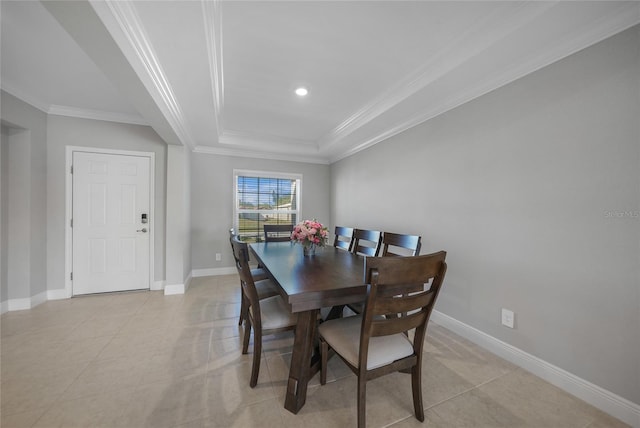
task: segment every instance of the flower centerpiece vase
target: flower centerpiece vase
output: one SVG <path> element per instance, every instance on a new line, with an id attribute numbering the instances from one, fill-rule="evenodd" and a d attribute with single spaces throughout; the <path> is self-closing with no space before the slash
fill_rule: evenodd
<path id="1" fill-rule="evenodd" d="M 303 256 L 315 256 L 316 248 L 326 245 L 328 237 L 328 233 L 327 228 L 315 220 L 305 220 L 299 223 L 294 226 L 291 236 L 291 242 L 298 243 L 303 247 Z"/>

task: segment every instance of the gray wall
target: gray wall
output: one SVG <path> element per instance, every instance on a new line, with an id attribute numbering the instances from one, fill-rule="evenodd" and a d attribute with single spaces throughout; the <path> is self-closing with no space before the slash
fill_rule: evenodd
<path id="1" fill-rule="evenodd" d="M 9 135 L 10 129 L 3 125 L 0 128 L 0 215 L 0 301 L 2 304 L 1 313 L 7 310 L 6 304 L 8 297 L 8 276 L 7 265 L 8 242 L 7 238 L 8 234 L 8 154 Z"/>
<path id="2" fill-rule="evenodd" d="M 640 292 L 640 119 L 640 27 L 635 27 L 353 156 L 332 165 L 332 223 L 423 235 L 423 253 L 447 249 L 449 268 L 437 310 L 636 403 L 640 403 Z M 499 325 L 501 307 L 516 311 L 516 328 L 512 330 Z"/>
<path id="3" fill-rule="evenodd" d="M 166 188 L 166 145 L 151 127 L 50 115 L 48 119 L 47 148 L 47 202 L 48 208 L 47 223 L 47 251 L 48 257 L 47 276 L 50 290 L 65 288 L 65 184 L 66 146 L 77 146 L 136 151 L 155 152 L 155 198 L 154 215 L 155 238 L 154 281 L 160 281 L 165 279 L 165 236 Z"/>
<path id="4" fill-rule="evenodd" d="M 209 154 L 194 153 L 192 163 L 192 240 L 193 258 L 192 265 L 194 269 L 204 269 L 230 267 L 234 266 L 228 238 L 228 230 L 233 224 L 233 170 L 238 169 L 280 172 L 302 174 L 301 209 L 301 218 L 314 218 L 327 225 L 330 220 L 329 196 L 330 168 L 326 165 L 213 155 Z M 215 253 L 222 253 L 222 259 L 219 263 L 215 261 Z"/>
<path id="5" fill-rule="evenodd" d="M 192 267 L 191 256 L 191 208 L 190 204 L 191 194 L 190 190 L 191 162 L 192 156 L 190 150 L 182 146 L 171 145 L 167 147 L 167 237 L 166 243 L 167 251 L 166 286 L 180 285 L 186 292 L 187 280 L 191 274 Z"/>
<path id="6" fill-rule="evenodd" d="M 2 124 L 8 128 L 7 137 L 3 141 L 3 147 L 6 142 L 7 167 L 6 172 L 8 185 L 7 198 L 7 235 L 2 235 L 3 247 L 7 247 L 7 294 L 1 298 L 10 300 L 25 299 L 37 296 L 40 301 L 46 300 L 46 252 L 44 244 L 46 240 L 46 134 L 47 118 L 44 113 L 2 91 L 1 100 Z"/>

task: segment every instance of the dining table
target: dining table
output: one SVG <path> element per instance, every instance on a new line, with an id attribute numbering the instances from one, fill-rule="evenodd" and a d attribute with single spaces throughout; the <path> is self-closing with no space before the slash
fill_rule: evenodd
<path id="1" fill-rule="evenodd" d="M 320 370 L 320 359 L 317 347 L 317 323 L 321 308 L 341 308 L 347 304 L 365 301 L 367 289 L 364 279 L 365 256 L 357 255 L 347 251 L 330 246 L 318 247 L 314 255 L 304 255 L 302 246 L 290 242 L 261 242 L 249 244 L 252 254 L 261 267 L 265 269 L 270 277 L 277 285 L 280 294 L 293 313 L 298 313 L 284 408 L 295 414 L 305 405 L 308 381 Z"/>

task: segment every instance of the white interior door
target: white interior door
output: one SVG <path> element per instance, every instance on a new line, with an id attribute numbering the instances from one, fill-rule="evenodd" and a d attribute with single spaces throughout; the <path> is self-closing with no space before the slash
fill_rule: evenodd
<path id="1" fill-rule="evenodd" d="M 150 194 L 150 157 L 81 152 L 73 151 L 72 243 L 72 285 L 73 295 L 143 289 L 150 289 L 150 227 L 149 216 Z"/>

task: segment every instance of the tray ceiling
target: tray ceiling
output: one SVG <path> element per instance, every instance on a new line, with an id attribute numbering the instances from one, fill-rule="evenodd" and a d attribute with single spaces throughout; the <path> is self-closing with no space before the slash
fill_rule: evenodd
<path id="1" fill-rule="evenodd" d="M 640 22 L 640 2 L 594 1 L 574 2 L 342 1 L 56 1 L 31 2 L 2 0 L 2 89 L 49 113 L 150 125 L 168 144 L 182 144 L 197 152 L 327 163 L 331 163 L 374 144 L 558 60 Z M 309 89 L 305 98 L 293 93 L 298 86 Z"/>

